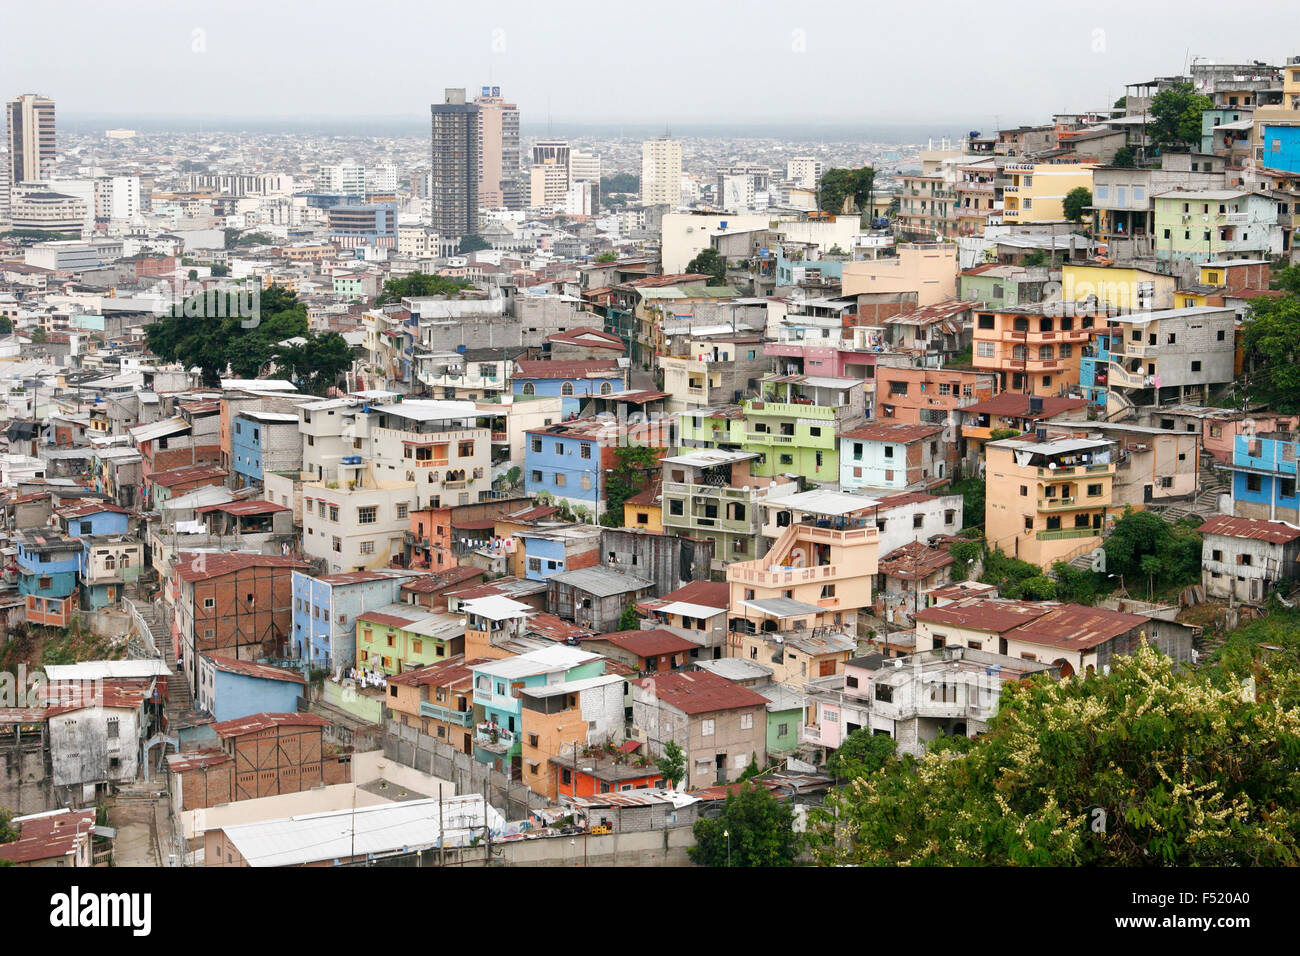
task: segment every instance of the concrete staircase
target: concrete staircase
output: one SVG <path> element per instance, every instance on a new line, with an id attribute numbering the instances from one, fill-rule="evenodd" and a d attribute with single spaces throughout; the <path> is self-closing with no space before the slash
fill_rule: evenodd
<path id="1" fill-rule="evenodd" d="M 153 645 L 160 652 L 160 656 L 173 675 L 167 682 L 167 698 L 166 714 L 168 726 L 173 732 L 181 723 L 181 718 L 194 709 L 194 702 L 187 682 L 178 667 L 169 626 L 159 605 L 155 603 L 133 602 L 135 608 L 150 630 Z"/>

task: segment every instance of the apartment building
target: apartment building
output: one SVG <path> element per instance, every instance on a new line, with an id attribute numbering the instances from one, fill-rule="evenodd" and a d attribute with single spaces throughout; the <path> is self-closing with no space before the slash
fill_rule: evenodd
<path id="1" fill-rule="evenodd" d="M 1106 387 L 1110 393 L 1121 392 L 1129 403 L 1136 405 L 1158 404 L 1171 399 L 1182 401 L 1193 399 L 1208 404 L 1213 388 L 1233 382 L 1236 349 L 1235 336 L 1235 313 L 1231 308 L 1203 306 L 1120 316 L 1111 321 L 1108 333 L 1109 363 L 1106 370 Z"/>
<path id="2" fill-rule="evenodd" d="M 691 538 L 707 538 L 714 542 L 712 569 L 719 572 L 729 563 L 761 556 L 755 549 L 761 527 L 760 502 L 798 491 L 799 483 L 785 474 L 770 478 L 759 478 L 750 471 L 759 453 L 715 450 L 701 450 L 662 458 L 661 519 L 664 532 Z"/>
<path id="3" fill-rule="evenodd" d="M 386 706 L 404 726 L 418 727 L 423 733 L 449 744 L 465 755 L 473 755 L 474 710 L 472 703 L 472 667 L 488 662 L 483 658 L 467 659 L 462 653 L 445 661 L 414 668 L 387 678 L 388 695 Z"/>
<path id="4" fill-rule="evenodd" d="M 640 185 L 642 205 L 666 205 L 674 209 L 681 202 L 682 143 L 665 138 L 643 142 Z"/>
<path id="5" fill-rule="evenodd" d="M 1155 196 L 1155 256 L 1159 261 L 1186 260 L 1197 263 L 1223 258 L 1257 258 L 1268 255 L 1282 255 L 1283 237 L 1277 202 L 1266 194 L 1246 189 L 1176 190 Z"/>
<path id="6" fill-rule="evenodd" d="M 842 295 L 850 296 L 910 293 L 916 296 L 916 307 L 930 306 L 955 297 L 958 257 L 956 244 L 943 243 L 905 243 L 897 245 L 897 255 L 893 257 L 847 262 L 842 267 Z"/>
<path id="7" fill-rule="evenodd" d="M 1002 187 L 1004 199 L 1003 221 L 1010 225 L 1065 221 L 1064 199 L 1073 189 L 1081 187 L 1091 190 L 1094 164 L 1068 163 L 1054 163 L 1048 164 L 1007 162 L 1002 170 L 1006 181 Z"/>
<path id="8" fill-rule="evenodd" d="M 1093 315 L 1059 314 L 1062 309 L 1023 307 L 1002 311 L 977 311 L 974 333 L 973 365 L 977 369 L 997 372 L 1002 391 L 1021 392 L 1036 396 L 1055 396 L 1078 384 L 1082 349 L 1090 340 L 1090 332 L 1096 321 Z"/>
<path id="9" fill-rule="evenodd" d="M 1233 514 L 1240 518 L 1284 522 L 1300 525 L 1300 497 L 1296 496 L 1297 454 L 1300 449 L 1300 436 L 1295 432 L 1282 431 L 1251 434 L 1237 434 L 1234 439 L 1231 462 L 1220 467 L 1231 474 Z"/>
<path id="10" fill-rule="evenodd" d="M 920 490 L 949 479 L 956 461 L 949 461 L 949 451 L 956 452 L 956 446 L 942 439 L 943 429 L 937 425 L 910 425 L 878 420 L 843 432 L 840 439 L 840 466 L 839 483 L 842 490 L 867 489 Z"/>
<path id="11" fill-rule="evenodd" d="M 1102 439 L 1061 438 L 1045 441 L 1017 438 L 988 442 L 985 446 L 986 513 L 984 522 L 988 546 L 1046 569 L 1057 561 L 1066 560 L 1100 545 L 1107 516 L 1113 504 L 1112 491 L 1116 470 L 1113 455 L 1116 442 Z"/>
<path id="12" fill-rule="evenodd" d="M 674 742 L 684 750 L 686 762 L 686 785 L 689 790 L 736 781 L 752 761 L 762 768 L 766 763 L 766 697 L 706 670 L 643 678 L 632 682 L 634 739 L 643 740 L 653 760 L 663 754 L 666 744 Z"/>
<path id="13" fill-rule="evenodd" d="M 668 354 L 660 354 L 656 362 L 663 375 L 663 389 L 669 395 L 665 410 L 669 413 L 726 402 L 737 401 L 753 391 L 757 383 L 770 368 L 761 335 L 731 336 L 687 335 L 671 337 Z"/>

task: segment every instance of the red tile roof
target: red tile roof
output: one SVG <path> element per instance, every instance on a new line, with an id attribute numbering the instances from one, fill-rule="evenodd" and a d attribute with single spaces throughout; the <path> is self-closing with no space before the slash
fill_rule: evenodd
<path id="1" fill-rule="evenodd" d="M 476 658 L 466 661 L 463 655 L 456 655 L 447 660 L 411 669 L 387 678 L 388 683 L 404 686 L 421 687 L 419 686 L 454 687 L 463 684 L 468 689 L 472 675 L 472 668 L 489 662 L 488 658 Z"/>
<path id="2" fill-rule="evenodd" d="M 284 713 L 262 713 L 227 721 L 212 724 L 211 727 L 220 738 L 236 737 L 277 727 L 327 727 L 332 724 L 329 720 L 314 714 Z"/>
<path id="3" fill-rule="evenodd" d="M 201 507 L 196 509 L 196 514 L 204 514 L 209 512 L 218 511 L 238 516 L 249 515 L 268 514 L 292 510 L 286 506 L 265 500 L 258 499 L 232 502 Z"/>
<path id="4" fill-rule="evenodd" d="M 936 500 L 936 496 L 918 492 L 907 492 L 878 499 L 877 506 L 878 511 L 883 510 L 888 510 L 920 502 L 926 502 Z"/>
<path id="5" fill-rule="evenodd" d="M 1049 418 L 1066 411 L 1084 407 L 1088 402 L 1084 399 L 1047 396 L 1042 397 L 1042 412 L 1029 413 L 1030 396 L 1022 393 L 1005 392 L 976 404 L 963 407 L 961 411 L 969 415 L 987 415 L 1038 420 Z"/>
<path id="6" fill-rule="evenodd" d="M 43 860 L 62 858 L 74 852 L 79 842 L 90 837 L 95 822 L 96 810 L 92 808 L 84 810 L 66 810 L 25 820 L 20 823 L 19 837 L 15 841 L 0 845 L 0 859 L 6 859 L 16 863 L 28 863 Z"/>
<path id="7" fill-rule="evenodd" d="M 228 475 L 225 469 L 215 466 L 188 466 L 167 471 L 151 473 L 150 480 L 153 484 L 168 487 L 188 482 L 217 478 L 224 478 Z"/>
<path id="8" fill-rule="evenodd" d="M 528 618 L 525 625 L 526 631 L 560 643 L 573 639 L 588 639 L 595 634 L 592 630 L 563 620 L 553 614 L 545 613 L 539 613 Z"/>
<path id="9" fill-rule="evenodd" d="M 620 377 L 621 374 L 617 360 L 528 360 L 520 359 L 515 361 L 517 379 L 572 379 L 594 377 Z"/>
<path id="10" fill-rule="evenodd" d="M 937 425 L 872 422 L 843 433 L 842 437 L 862 440 L 901 443 L 908 443 L 924 439 L 942 433 L 942 427 Z"/>
<path id="11" fill-rule="evenodd" d="M 91 503 L 81 504 L 55 509 L 57 515 L 67 518 L 77 518 L 100 513 L 131 514 L 128 510 L 111 503 Z"/>
<path id="12" fill-rule="evenodd" d="M 667 630 L 653 629 L 655 630 L 630 630 L 601 634 L 588 637 L 585 641 L 600 641 L 608 643 L 640 658 L 647 658 L 672 654 L 699 648 L 699 645 Z"/>
<path id="13" fill-rule="evenodd" d="M 251 677 L 297 683 L 306 684 L 306 679 L 299 673 L 290 670 L 214 654 L 204 654 L 219 670 Z"/>
<path id="14" fill-rule="evenodd" d="M 423 575 L 402 584 L 401 590 L 413 593 L 436 593 L 482 576 L 486 573 L 483 569 L 466 566 L 458 566 L 441 571 Z"/>
<path id="15" fill-rule="evenodd" d="M 1204 534 L 1211 534 L 1262 541 L 1272 544 L 1284 544 L 1300 538 L 1300 528 L 1283 522 L 1218 515 L 1206 522 L 1197 530 Z"/>
<path id="16" fill-rule="evenodd" d="M 1043 614 L 1006 634 L 1007 638 L 1068 650 L 1084 650 L 1098 645 L 1150 623 L 1148 619 L 1137 615 L 1074 604 L 1063 604 L 1051 607 Z"/>
<path id="17" fill-rule="evenodd" d="M 915 621 L 972 629 L 1002 634 L 1044 614 L 1054 606 L 1032 602 L 992 599 L 970 598 L 942 606 L 922 609 L 911 615 Z"/>
<path id="18" fill-rule="evenodd" d="M 210 553 L 178 552 L 176 566 L 178 577 L 187 582 L 192 582 L 211 579 L 249 568 L 278 568 L 288 570 L 307 570 L 310 566 L 304 562 L 288 557 L 240 552 Z"/>
<path id="19" fill-rule="evenodd" d="M 233 763 L 233 758 L 220 749 L 205 749 L 198 751 L 168 754 L 166 758 L 169 773 L 182 773 L 192 770 L 221 765 L 228 763 Z"/>
<path id="20" fill-rule="evenodd" d="M 592 327 L 575 327 L 566 331 L 554 333 L 546 337 L 546 341 L 581 346 L 610 349 L 622 352 L 626 349 L 621 339 L 617 336 Z"/>
<path id="21" fill-rule="evenodd" d="M 690 582 L 674 591 L 662 595 L 660 599 L 665 602 L 680 602 L 715 608 L 730 608 L 730 585 L 724 581 L 718 582 L 701 580 Z"/>
<path id="22" fill-rule="evenodd" d="M 542 505 L 537 505 L 502 517 L 497 520 L 522 522 L 542 520 L 558 512 L 558 507 Z"/>
<path id="23" fill-rule="evenodd" d="M 768 700 L 753 691 L 708 671 L 697 671 L 689 673 L 675 673 L 636 680 L 636 684 L 651 691 L 658 700 L 691 715 L 754 707 L 766 707 Z"/>

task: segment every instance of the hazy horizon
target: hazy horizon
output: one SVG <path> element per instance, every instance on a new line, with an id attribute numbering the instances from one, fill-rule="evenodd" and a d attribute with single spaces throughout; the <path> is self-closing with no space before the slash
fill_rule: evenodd
<path id="1" fill-rule="evenodd" d="M 1221 4 L 1187 0 L 1172 25 L 1168 4 L 1111 0 L 1050 5 L 1012 0 L 985 9 L 947 0 L 899 11 L 872 6 L 810 2 L 800 7 L 768 0 L 621 7 L 581 0 L 546 7 L 509 0 L 449 9 L 403 0 L 383 0 L 361 8 L 331 0 L 263 5 L 244 0 L 177 5 L 166 0 L 145 0 L 113 5 L 71 0 L 55 6 L 15 5 L 6 10 L 0 45 L 0 96 L 36 91 L 54 98 L 63 117 L 80 118 L 238 119 L 243 123 L 361 119 L 382 125 L 424 119 L 446 87 L 500 86 L 504 97 L 519 105 L 526 129 L 585 125 L 686 129 L 692 126 L 834 126 L 857 130 L 898 125 L 952 132 L 1045 121 L 1051 114 L 1108 108 L 1130 83 L 1181 72 L 1197 56 L 1219 62 L 1284 62 L 1300 32 L 1300 10 L 1263 0 L 1240 0 L 1231 17 L 1268 28 L 1226 40 Z M 49 33 L 55 23 L 59 55 L 31 40 Z"/>

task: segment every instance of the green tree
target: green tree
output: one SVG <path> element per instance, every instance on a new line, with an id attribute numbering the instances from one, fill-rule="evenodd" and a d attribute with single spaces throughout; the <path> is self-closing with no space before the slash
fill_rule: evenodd
<path id="1" fill-rule="evenodd" d="M 1250 400 L 1285 413 L 1300 411 L 1300 297 L 1291 294 L 1281 297 L 1252 299 L 1249 304 L 1250 317 L 1244 328 L 1244 350 L 1249 371 L 1245 374 L 1245 390 Z M 1290 266 L 1278 276 L 1280 283 L 1300 282 L 1300 275 Z"/>
<path id="2" fill-rule="evenodd" d="M 464 290 L 473 286 L 468 282 L 414 271 L 400 278 L 387 280 L 380 294 L 376 299 L 377 306 L 399 301 L 403 298 L 433 296 L 457 296 Z"/>
<path id="3" fill-rule="evenodd" d="M 1115 110 L 1124 111 L 1127 107 L 1127 96 L 1122 96 L 1114 102 L 1113 109 Z"/>
<path id="4" fill-rule="evenodd" d="M 1152 99 L 1149 110 L 1151 120 L 1147 126 L 1147 131 L 1154 145 L 1162 151 L 1172 148 L 1184 148 L 1200 144 L 1202 112 L 1213 108 L 1213 101 L 1210 97 L 1197 94 L 1190 83 L 1177 83 L 1159 92 Z"/>
<path id="5" fill-rule="evenodd" d="M 1060 680 L 1041 677 L 1006 684 L 990 732 L 969 743 L 932 746 L 919 761 L 892 760 L 880 772 L 829 795 L 826 808 L 809 815 L 814 859 L 823 864 L 894 865 L 988 865 L 1255 866 L 1300 864 L 1300 672 L 1254 667 L 1254 687 L 1245 691 L 1234 675 L 1214 675 L 1178 666 L 1143 642 L 1132 656 L 1114 657 L 1110 674 Z"/>
<path id="6" fill-rule="evenodd" d="M 198 278 L 198 273 L 196 269 L 190 269 L 188 272 L 188 279 L 191 281 L 196 281 Z"/>
<path id="7" fill-rule="evenodd" d="M 606 479 L 606 516 L 610 527 L 622 527 L 624 518 L 623 510 L 625 501 L 644 490 L 649 482 L 652 474 L 659 466 L 658 453 L 652 448 L 630 445 L 615 449 L 614 464 Z"/>
<path id="8" fill-rule="evenodd" d="M 640 619 L 639 615 L 634 604 L 628 604 L 623 610 L 619 618 L 616 626 L 616 630 L 621 631 L 635 630 L 639 629 Z"/>
<path id="9" fill-rule="evenodd" d="M 475 234 L 463 237 L 457 247 L 457 255 L 466 255 L 474 252 L 492 248 L 489 243 L 480 236 Z"/>
<path id="10" fill-rule="evenodd" d="M 1126 585 L 1135 583 L 1142 577 L 1147 577 L 1151 589 L 1156 592 L 1200 582 L 1202 548 L 1200 535 L 1195 529 L 1201 524 L 1198 519 L 1171 524 L 1150 511 L 1136 511 L 1129 508 L 1115 524 L 1111 533 L 1102 544 L 1106 557 L 1106 573 L 1126 578 Z"/>
<path id="11" fill-rule="evenodd" d="M 666 784 L 669 789 L 675 788 L 684 777 L 686 768 L 684 750 L 673 740 L 669 740 L 664 746 L 662 754 L 656 760 L 656 767 L 663 776 Z"/>
<path id="12" fill-rule="evenodd" d="M 13 825 L 14 812 L 6 808 L 0 807 L 0 844 L 12 842 L 18 839 L 19 835 L 19 829 Z"/>
<path id="13" fill-rule="evenodd" d="M 7 335 L 12 333 L 13 329 L 12 321 L 6 316 L 0 316 L 0 335 Z"/>
<path id="14" fill-rule="evenodd" d="M 43 327 L 38 327 L 31 333 L 31 340 L 33 344 L 41 345 L 46 343 L 47 339 L 47 333 Z"/>
<path id="15" fill-rule="evenodd" d="M 211 267 L 211 275 L 216 278 L 228 277 L 231 271 L 227 265 L 216 264 Z"/>
<path id="16" fill-rule="evenodd" d="M 1091 191 L 1087 187 L 1079 186 L 1071 190 L 1065 197 L 1063 201 L 1063 211 L 1066 219 L 1073 222 L 1081 223 L 1086 215 L 1088 215 L 1087 207 L 1091 206 L 1093 199 Z"/>
<path id="17" fill-rule="evenodd" d="M 819 208 L 823 211 L 836 215 L 855 212 L 864 213 L 869 212 L 870 201 L 873 190 L 875 173 L 873 167 L 865 166 L 857 169 L 835 168 L 826 170 L 821 179 L 818 190 Z"/>
<path id="18" fill-rule="evenodd" d="M 963 528 L 978 527 L 983 527 L 985 516 L 985 499 L 986 487 L 983 480 L 976 478 L 968 478 L 951 484 L 950 489 L 952 494 L 960 494 L 963 498 Z"/>
<path id="19" fill-rule="evenodd" d="M 1134 150 L 1128 146 L 1124 146 L 1117 150 L 1112 159 L 1111 164 L 1112 166 L 1124 168 L 1132 168 L 1136 166 L 1136 155 Z"/>
<path id="20" fill-rule="evenodd" d="M 687 264 L 685 272 L 689 274 L 705 274 L 711 276 L 706 285 L 712 286 L 725 285 L 726 260 L 712 247 L 703 250 Z"/>
<path id="21" fill-rule="evenodd" d="M 325 395 L 331 387 L 336 386 L 342 374 L 351 367 L 352 357 L 351 349 L 340 334 L 333 332 L 317 333 L 308 331 L 304 337 L 306 341 L 300 344 L 280 346 L 275 356 L 276 364 L 287 372 L 291 380 L 306 392 L 315 395 Z"/>
<path id="22" fill-rule="evenodd" d="M 289 338 L 308 335 L 306 310 L 294 294 L 279 286 L 271 286 L 260 292 L 258 321 L 255 327 L 244 328 L 245 319 L 238 315 L 236 296 L 230 294 L 225 308 L 226 316 L 197 317 L 184 315 L 184 306 L 178 306 L 171 316 L 161 318 L 146 327 L 146 344 L 150 351 L 165 361 L 179 361 L 187 367 L 199 367 L 205 387 L 214 387 L 219 384 L 221 374 L 229 367 L 236 377 L 247 378 L 257 377 L 282 348 L 277 343 Z"/>
<path id="23" fill-rule="evenodd" d="M 611 251 L 607 251 L 595 257 L 595 263 L 604 264 L 616 262 L 619 259 L 617 253 Z"/>
<path id="24" fill-rule="evenodd" d="M 838 748 L 828 755 L 826 761 L 827 773 L 839 779 L 851 780 L 872 775 L 882 768 L 888 761 L 896 756 L 896 741 L 888 735 L 874 733 L 866 728 L 860 728 L 851 732 Z"/>
<path id="25" fill-rule="evenodd" d="M 634 173 L 621 172 L 601 177 L 600 182 L 600 193 L 602 197 L 615 193 L 638 193 L 640 186 L 640 176 Z"/>
<path id="26" fill-rule="evenodd" d="M 699 818 L 692 827 L 696 843 L 688 852 L 693 863 L 705 866 L 779 867 L 793 865 L 801 843 L 793 828 L 793 813 L 790 807 L 779 800 L 765 787 L 747 782 L 729 795 L 718 819 Z"/>

